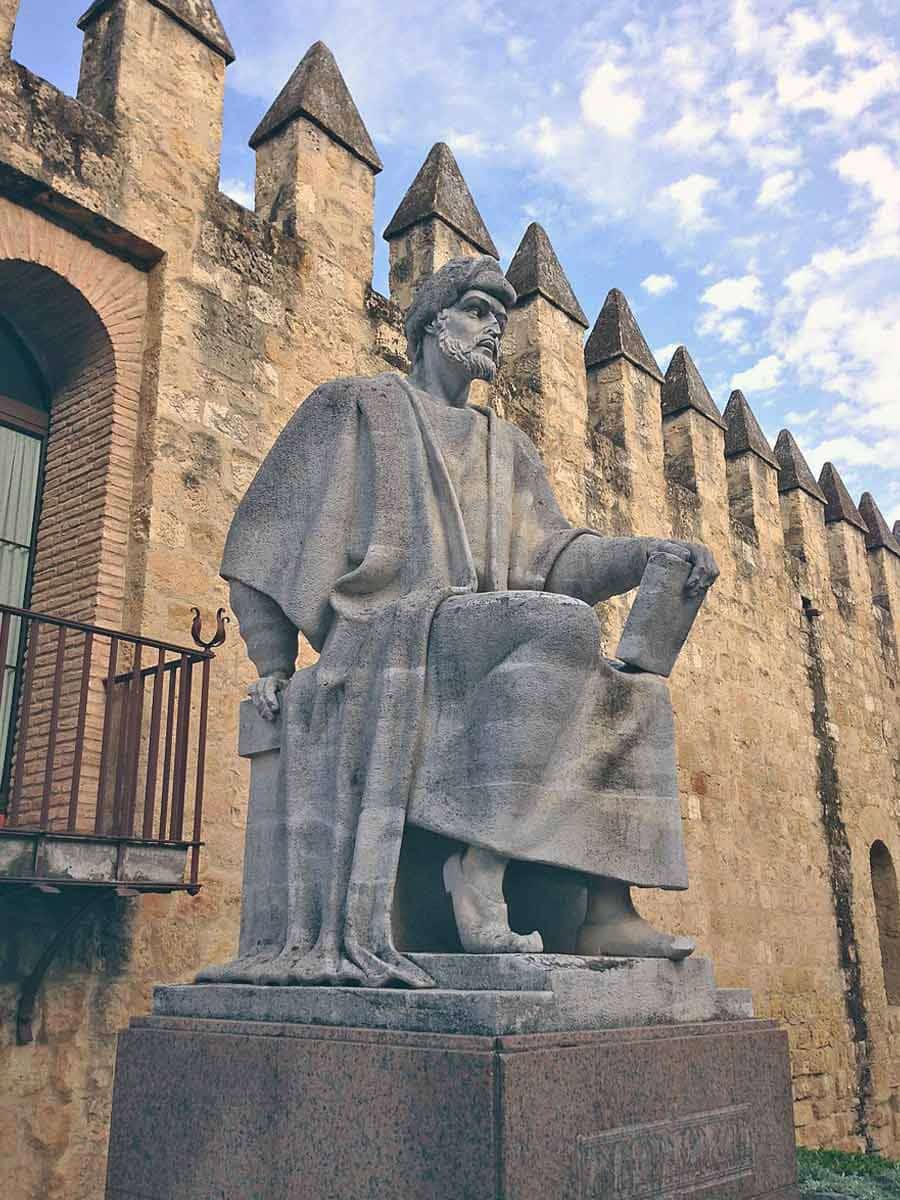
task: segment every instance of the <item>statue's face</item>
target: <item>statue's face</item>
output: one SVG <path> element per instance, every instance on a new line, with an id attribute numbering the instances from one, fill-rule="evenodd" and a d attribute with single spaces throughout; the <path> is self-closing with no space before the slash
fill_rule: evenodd
<path id="1" fill-rule="evenodd" d="M 466 366 L 472 379 L 483 379 L 491 382 L 495 378 L 500 362 L 500 344 L 507 321 L 507 310 L 500 300 L 479 289 L 470 289 L 454 305 L 442 311 L 435 320 L 435 328 L 439 349 L 447 357 Z"/>

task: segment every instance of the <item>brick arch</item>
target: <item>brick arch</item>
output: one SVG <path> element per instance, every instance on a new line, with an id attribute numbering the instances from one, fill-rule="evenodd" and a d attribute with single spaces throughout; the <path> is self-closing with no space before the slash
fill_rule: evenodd
<path id="1" fill-rule="evenodd" d="M 26 343 L 44 372 L 51 398 L 51 415 L 31 606 L 37 609 L 93 623 L 118 626 L 122 624 L 140 394 L 142 345 L 147 293 L 147 278 L 132 267 L 27 210 L 0 200 L 0 312 Z"/>

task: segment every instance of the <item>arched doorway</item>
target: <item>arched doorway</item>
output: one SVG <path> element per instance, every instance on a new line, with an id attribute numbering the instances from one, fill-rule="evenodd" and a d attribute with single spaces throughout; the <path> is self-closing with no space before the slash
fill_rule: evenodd
<path id="1" fill-rule="evenodd" d="M 890 852 L 882 841 L 876 840 L 870 848 L 870 867 L 887 1004 L 895 1005 L 900 1004 L 900 906 L 896 876 Z"/>
<path id="2" fill-rule="evenodd" d="M 19 608 L 28 607 L 33 567 L 46 439 L 49 426 L 49 397 L 43 376 L 29 350 L 10 324 L 0 318 L 0 603 Z M 8 772 L 10 752 L 10 727 L 21 666 L 21 640 L 17 626 L 8 641 L 0 686 L 0 792 Z"/>

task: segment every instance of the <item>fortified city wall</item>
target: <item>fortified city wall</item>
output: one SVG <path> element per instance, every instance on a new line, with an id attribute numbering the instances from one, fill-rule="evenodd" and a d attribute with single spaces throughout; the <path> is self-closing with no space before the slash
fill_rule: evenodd
<path id="1" fill-rule="evenodd" d="M 9 58 L 18 0 L 0 0 L 0 309 L 41 360 L 54 401 L 32 608 L 183 642 L 194 603 L 209 615 L 228 597 L 216 571 L 231 514 L 274 438 L 312 387 L 329 378 L 405 367 L 400 311 L 420 279 L 452 256 L 496 251 L 449 149 L 432 149 L 389 227 L 391 300 L 372 291 L 374 185 L 382 164 L 328 49 L 314 45 L 257 130 L 257 212 L 246 211 L 218 190 L 224 75 L 234 53 L 210 0 L 97 0 L 80 23 L 86 38 L 77 100 L 65 95 Z M 652 534 L 707 542 L 723 571 L 672 678 L 691 891 L 644 898 L 643 911 L 676 932 L 691 932 L 714 961 L 719 985 L 753 988 L 758 1015 L 782 1018 L 790 1034 L 798 1137 L 803 1144 L 900 1151 L 900 981 L 893 952 L 900 929 L 893 864 L 900 861 L 900 723 L 897 704 L 900 547 L 870 496 L 855 505 L 831 468 L 816 482 L 789 432 L 769 447 L 745 398 L 735 392 L 722 414 L 683 348 L 662 375 L 622 294 L 613 288 L 591 330 L 543 229 L 530 226 L 508 271 L 520 297 L 505 338 L 505 367 L 489 401 L 536 440 L 567 515 L 602 532 Z M 201 894 L 117 899 L 68 945 L 44 984 L 33 1046 L 14 1045 L 15 987 L 57 927 L 64 899 L 31 893 L 0 901 L 0 1154 L 17 1198 L 87 1200 L 101 1193 L 117 1030 L 149 1007 L 152 983 L 190 979 L 197 966 L 229 957 L 236 945 L 247 775 L 237 755 L 237 703 L 253 674 L 235 627 L 214 665 Z M 607 650 L 613 650 L 628 600 L 600 606 Z"/>

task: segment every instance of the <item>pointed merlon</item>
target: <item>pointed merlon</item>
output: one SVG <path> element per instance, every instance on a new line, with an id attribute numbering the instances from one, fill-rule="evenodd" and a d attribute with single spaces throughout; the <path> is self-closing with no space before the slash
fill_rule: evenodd
<path id="1" fill-rule="evenodd" d="M 445 143 L 437 143 L 432 148 L 384 232 L 384 238 L 389 241 L 410 228 L 435 216 L 439 217 L 480 251 L 498 259 L 499 254 L 452 153 Z"/>
<path id="2" fill-rule="evenodd" d="M 527 229 L 506 273 L 508 280 L 515 290 L 520 301 L 532 295 L 539 294 L 584 328 L 588 327 L 589 322 L 582 309 L 544 229 L 538 223 L 531 223 Z"/>
<path id="3" fill-rule="evenodd" d="M 773 468 L 777 469 L 778 465 L 771 448 L 754 414 L 742 392 L 735 389 L 731 394 L 723 415 L 726 429 L 725 436 L 725 458 L 730 459 L 749 451 L 754 453 Z"/>
<path id="4" fill-rule="evenodd" d="M 867 492 L 862 495 L 859 504 L 859 511 L 866 525 L 866 547 L 870 550 L 885 548 L 900 558 L 900 542 L 893 534 L 878 506 L 871 494 Z"/>
<path id="5" fill-rule="evenodd" d="M 235 60 L 235 53 L 229 38 L 216 11 L 213 0 L 147 0 L 151 4 L 169 15 L 178 23 L 193 33 L 204 43 L 223 57 L 228 65 Z M 96 0 L 77 22 L 78 28 L 83 31 L 117 0 Z"/>
<path id="6" fill-rule="evenodd" d="M 831 462 L 825 462 L 819 477 L 819 485 L 826 499 L 825 520 L 826 524 L 844 521 L 868 533 L 868 528 L 837 470 Z"/>
<path id="7" fill-rule="evenodd" d="M 305 117 L 348 150 L 377 173 L 383 169 L 383 165 L 332 53 L 323 42 L 319 41 L 311 46 L 250 139 L 250 148 L 257 149 L 298 116 Z"/>
<path id="8" fill-rule="evenodd" d="M 623 356 L 662 383 L 663 375 L 640 329 L 624 294 L 618 288 L 612 288 L 609 292 L 585 347 L 585 365 L 587 369 L 603 365 Z"/>
<path id="9" fill-rule="evenodd" d="M 814 477 L 803 455 L 792 434 L 784 428 L 779 434 L 773 451 L 779 467 L 778 491 L 784 493 L 798 489 L 802 490 L 822 503 L 827 504 L 826 498 Z"/>
<path id="10" fill-rule="evenodd" d="M 726 425 L 717 407 L 687 349 L 683 346 L 679 346 L 673 356 L 666 373 L 662 394 L 662 416 L 671 416 L 689 409 L 693 409 L 699 412 L 724 430 Z"/>

